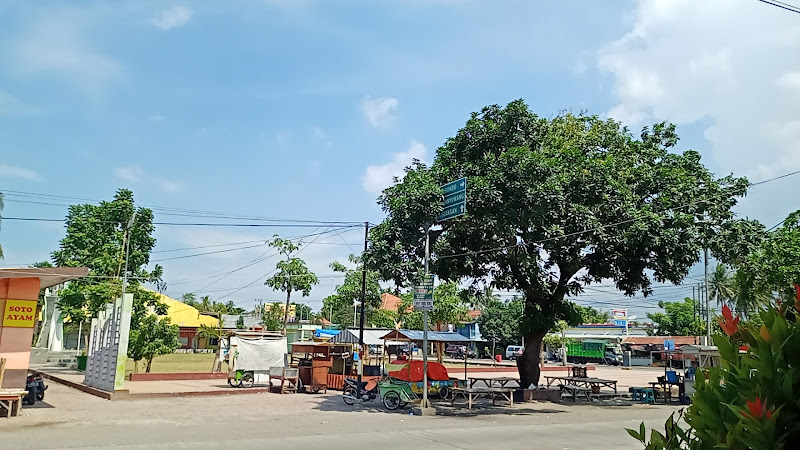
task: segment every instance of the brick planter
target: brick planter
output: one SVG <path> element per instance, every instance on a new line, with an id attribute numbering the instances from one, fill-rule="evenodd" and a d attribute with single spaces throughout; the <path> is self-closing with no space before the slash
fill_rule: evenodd
<path id="1" fill-rule="evenodd" d="M 227 379 L 227 373 L 221 373 L 134 373 L 130 374 L 130 381 L 155 381 L 178 380 L 194 380 L 217 379 Z"/>
<path id="2" fill-rule="evenodd" d="M 557 402 L 561 400 L 561 394 L 560 389 L 527 389 L 523 391 L 523 397 L 524 401 L 528 402 L 533 401 L 550 401 Z"/>

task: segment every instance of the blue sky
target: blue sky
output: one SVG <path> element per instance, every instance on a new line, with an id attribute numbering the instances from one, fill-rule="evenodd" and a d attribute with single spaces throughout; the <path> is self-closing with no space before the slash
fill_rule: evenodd
<path id="1" fill-rule="evenodd" d="M 659 119 L 678 122 L 682 148 L 698 148 L 713 171 L 747 176 L 756 182 L 800 167 L 800 60 L 785 57 L 800 52 L 800 19 L 754 0 L 692 2 L 687 0 L 598 2 L 572 1 L 385 0 L 178 1 L 0 2 L 0 191 L 18 191 L 107 200 L 119 186 L 132 188 L 139 204 L 257 216 L 315 220 L 381 221 L 374 197 L 413 156 L 430 162 L 438 146 L 482 106 L 524 98 L 537 113 L 550 116 L 566 109 L 610 115 L 635 129 Z M 270 300 L 281 298 L 254 281 L 274 267 L 274 257 L 226 275 L 267 251 L 259 246 L 212 255 L 163 261 L 170 295 L 193 291 L 250 306 L 255 298 Z M 192 254 L 204 251 L 162 252 L 180 248 L 253 241 L 278 233 L 293 236 L 324 230 L 197 228 L 160 226 L 156 259 Z M 59 223 L 23 223 L 6 220 L 0 234 L 8 267 L 46 259 L 64 233 Z M 772 226 L 798 205 L 793 194 L 799 181 L 791 178 L 754 189 L 738 211 Z M 320 237 L 301 254 L 319 275 L 331 274 L 326 264 L 360 248 L 358 229 Z M 63 205 L 38 205 L 32 197 L 8 195 L 3 216 L 61 218 L 71 200 L 46 201 Z M 633 303 L 614 294 L 587 291 L 586 301 L 605 307 Z M 324 277 L 308 300 L 316 308 L 337 280 Z M 675 299 L 691 289 L 664 289 L 662 298 Z M 158 221 L 190 221 L 195 219 L 157 214 Z"/>

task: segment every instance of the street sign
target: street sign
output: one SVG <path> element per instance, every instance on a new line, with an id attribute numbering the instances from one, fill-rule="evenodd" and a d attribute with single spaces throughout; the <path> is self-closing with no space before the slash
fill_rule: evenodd
<path id="1" fill-rule="evenodd" d="M 420 311 L 433 311 L 433 293 L 434 277 L 432 274 L 426 276 L 422 283 L 414 287 L 413 298 L 413 309 Z"/>
<path id="2" fill-rule="evenodd" d="M 614 326 L 627 327 L 628 323 L 627 309 L 613 309 L 612 312 Z"/>
<path id="3" fill-rule="evenodd" d="M 663 342 L 663 347 L 665 351 L 675 351 L 675 341 L 673 340 L 666 340 L 666 338 Z"/>
<path id="4" fill-rule="evenodd" d="M 444 197 L 444 209 L 437 216 L 437 221 L 443 221 L 465 214 L 466 210 L 466 192 L 467 178 L 462 178 L 446 184 L 441 187 Z"/>

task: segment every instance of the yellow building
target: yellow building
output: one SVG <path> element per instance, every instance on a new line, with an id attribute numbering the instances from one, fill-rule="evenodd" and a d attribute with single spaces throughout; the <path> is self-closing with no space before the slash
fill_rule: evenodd
<path id="1" fill-rule="evenodd" d="M 168 308 L 167 314 L 161 317 L 169 317 L 172 324 L 178 325 L 180 330 L 179 337 L 182 349 L 206 349 L 217 344 L 216 339 L 212 339 L 213 342 L 208 342 L 207 338 L 198 336 L 199 330 L 202 325 L 206 325 L 215 328 L 219 326 L 219 322 L 217 318 L 209 315 L 203 314 L 196 308 L 162 294 L 158 294 L 161 302 L 165 304 Z"/>

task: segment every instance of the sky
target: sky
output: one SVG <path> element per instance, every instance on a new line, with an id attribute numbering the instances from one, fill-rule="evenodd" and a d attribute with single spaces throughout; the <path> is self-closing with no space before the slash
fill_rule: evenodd
<path id="1" fill-rule="evenodd" d="M 67 204 L 110 199 L 119 187 L 132 188 L 137 204 L 154 207 L 158 223 L 266 223 L 263 218 L 303 221 L 304 227 L 251 227 L 156 225 L 157 244 L 151 259 L 164 266 L 168 294 L 176 298 L 188 291 L 251 308 L 255 300 L 276 301 L 285 298 L 262 285 L 277 260 L 263 243 L 274 235 L 304 237 L 301 256 L 321 278 L 306 302 L 316 309 L 339 281 L 327 265 L 363 249 L 363 227 L 337 228 L 311 221 L 379 222 L 384 218 L 375 198 L 414 158 L 431 162 L 437 149 L 483 106 L 524 99 L 535 113 L 548 117 L 570 109 L 618 119 L 635 132 L 662 119 L 676 123 L 681 139 L 678 150 L 697 149 L 710 169 L 721 176 L 732 173 L 757 182 L 800 168 L 800 15 L 754 0 L 486 1 L 472 0 L 300 0 L 16 2 L 0 0 L 0 191 L 6 194 L 4 217 L 64 219 Z M 4 219 L 0 235 L 7 267 L 21 266 L 47 259 L 65 233 L 62 222 L 28 222 Z M 800 175 L 756 186 L 737 208 L 738 215 L 760 220 L 769 228 L 800 207 L 796 199 Z M 602 308 L 627 307 L 640 317 L 657 310 L 656 301 L 683 299 L 703 272 L 697 265 L 684 286 L 658 287 L 650 299 L 625 298 L 606 285 L 588 287 L 578 302 Z"/>

